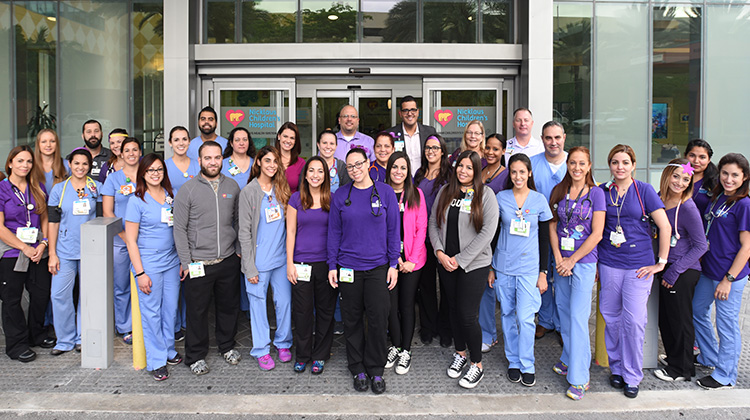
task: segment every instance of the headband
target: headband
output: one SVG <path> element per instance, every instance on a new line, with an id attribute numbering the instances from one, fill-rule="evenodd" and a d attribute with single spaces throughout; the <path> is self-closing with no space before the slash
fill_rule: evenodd
<path id="1" fill-rule="evenodd" d="M 689 161 L 688 163 L 684 164 L 671 163 L 666 166 L 680 167 L 683 169 L 683 173 L 692 176 L 694 173 L 694 169 L 691 165 Z"/>
<path id="2" fill-rule="evenodd" d="M 128 135 L 124 133 L 116 133 L 109 135 L 109 137 L 127 137 Z"/>

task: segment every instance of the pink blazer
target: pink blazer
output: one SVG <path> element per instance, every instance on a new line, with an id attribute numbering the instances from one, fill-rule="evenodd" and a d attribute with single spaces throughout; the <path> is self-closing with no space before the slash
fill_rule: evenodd
<path id="1" fill-rule="evenodd" d="M 404 228 L 404 251 L 407 261 L 415 263 L 415 271 L 422 268 L 425 265 L 427 256 L 426 245 L 426 239 L 428 220 L 425 197 L 421 189 L 417 188 L 420 199 L 420 205 L 416 208 L 405 207 L 403 220 Z"/>

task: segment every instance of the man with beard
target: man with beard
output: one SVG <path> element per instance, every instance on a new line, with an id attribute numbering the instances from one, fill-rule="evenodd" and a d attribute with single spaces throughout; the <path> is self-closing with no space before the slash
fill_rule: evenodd
<path id="1" fill-rule="evenodd" d="M 90 152 L 93 157 L 93 161 L 90 170 L 89 175 L 94 179 L 98 179 L 102 166 L 108 161 L 111 156 L 111 150 L 102 146 L 101 142 L 103 137 L 101 124 L 96 120 L 87 120 L 82 127 L 82 138 L 85 144 L 86 149 Z"/>
<path id="2" fill-rule="evenodd" d="M 417 105 L 416 99 L 411 95 L 407 95 L 401 99 L 400 104 L 398 109 L 398 113 L 402 120 L 402 124 L 397 125 L 387 130 L 395 135 L 396 151 L 402 150 L 406 152 L 409 157 L 413 177 L 421 166 L 422 153 L 427 138 L 437 133 L 433 127 L 418 122 L 420 111 Z"/>
<path id="3" fill-rule="evenodd" d="M 206 106 L 200 111 L 198 123 L 201 135 L 192 139 L 186 154 L 192 160 L 198 161 L 199 159 L 198 155 L 199 149 L 204 142 L 212 141 L 216 143 L 221 147 L 222 151 L 227 147 L 228 141 L 227 139 L 215 133 L 217 126 L 217 113 L 212 107 Z"/>
<path id="4" fill-rule="evenodd" d="M 213 294 L 215 309 L 215 334 L 217 347 L 227 363 L 234 365 L 239 363 L 242 355 L 234 348 L 240 302 L 240 251 L 237 239 L 238 219 L 238 200 L 240 189 L 236 182 L 221 174 L 222 160 L 222 147 L 214 141 L 207 141 L 198 148 L 200 175 L 188 180 L 179 190 L 174 202 L 174 238 L 181 265 L 181 277 L 184 282 L 184 293 L 186 305 L 185 363 L 195 375 L 203 375 L 210 371 L 205 359 L 209 348 L 208 319 L 209 306 Z"/>

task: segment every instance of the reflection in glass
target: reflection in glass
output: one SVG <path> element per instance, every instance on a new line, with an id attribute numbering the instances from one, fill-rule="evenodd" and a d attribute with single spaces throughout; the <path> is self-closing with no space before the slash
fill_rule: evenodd
<path id="1" fill-rule="evenodd" d="M 296 23 L 297 1 L 293 0 L 243 0 L 241 13 L 242 29 L 242 43 L 295 43 Z"/>
<path id="2" fill-rule="evenodd" d="M 9 151 L 13 146 L 11 128 L 12 103 L 11 100 L 11 85 L 12 81 L 10 72 L 3 70 L 0 74 L 0 156 L 6 156 Z M 0 2 L 0 57 L 11 57 L 10 53 L 11 27 L 11 19 L 10 6 L 5 2 Z M 8 68 L 6 63 L 6 69 Z"/>
<path id="3" fill-rule="evenodd" d="M 57 129 L 56 48 L 57 35 L 56 2 L 36 1 L 14 2 L 13 22 L 15 29 L 16 108 L 17 115 L 16 132 L 17 144 L 28 144 L 33 142 L 37 133 L 44 128 Z"/>
<path id="4" fill-rule="evenodd" d="M 379 132 L 387 129 L 393 126 L 390 105 L 391 97 L 369 98 L 359 97 L 359 112 L 360 118 L 359 127 L 359 131 L 373 137 Z"/>
<path id="5" fill-rule="evenodd" d="M 257 150 L 266 145 L 274 145 L 278 128 L 285 122 L 289 120 L 289 92 L 285 90 L 220 90 L 220 106 L 217 110 L 219 121 L 219 131 L 221 136 L 228 138 L 229 132 L 236 127 L 245 127 L 250 132 Z"/>
<path id="6" fill-rule="evenodd" d="M 317 138 L 317 133 L 313 133 L 312 106 L 312 98 L 306 98 L 298 97 L 296 103 L 296 123 L 300 134 L 301 146 L 301 151 L 300 156 L 307 158 L 313 155 L 313 146 Z"/>
<path id="7" fill-rule="evenodd" d="M 207 0 L 206 7 L 206 42 L 219 44 L 235 42 L 235 0 Z"/>
<path id="8" fill-rule="evenodd" d="M 429 43 L 474 43 L 477 39 L 476 27 L 477 13 L 477 3 L 473 0 L 466 1 L 444 0 L 426 0 L 424 3 L 424 42 Z"/>
<path id="9" fill-rule="evenodd" d="M 134 136 L 143 140 L 145 153 L 155 149 L 161 150 L 161 146 L 157 142 L 163 138 L 164 129 L 163 114 L 164 55 L 163 40 L 163 1 L 156 1 L 133 3 L 131 34 L 132 35 L 133 79 Z"/>
<path id="10" fill-rule="evenodd" d="M 362 23 L 363 29 L 363 37 L 362 42 L 387 42 L 410 43 L 417 42 L 417 0 L 405 0 L 401 1 L 389 0 L 363 0 L 362 5 L 364 18 Z"/>
<path id="11" fill-rule="evenodd" d="M 701 17 L 702 7 L 654 7 L 653 16 L 653 95 L 651 128 L 652 150 L 652 162 L 665 163 L 674 158 L 681 156 L 687 143 L 690 139 L 699 137 L 701 62 Z"/>
<path id="12" fill-rule="evenodd" d="M 511 21 L 512 11 L 511 13 L 512 2 L 508 0 L 487 0 L 482 2 L 482 34 L 481 43 L 512 43 L 512 25 Z"/>
<path id="13" fill-rule="evenodd" d="M 587 4 L 576 4 L 556 3 L 555 8 L 555 13 L 553 18 L 554 40 L 553 111 L 553 118 L 564 125 L 567 134 L 566 143 L 566 149 L 578 146 L 590 147 L 591 113 L 591 30 L 592 6 Z"/>
<path id="14" fill-rule="evenodd" d="M 345 97 L 334 97 L 328 98 L 320 97 L 317 99 L 316 110 L 316 125 L 318 132 L 328 129 L 338 132 L 340 128 L 338 125 L 338 116 L 340 109 L 344 106 L 349 104 L 349 99 L 348 95 Z"/>
<path id="15" fill-rule="evenodd" d="M 462 137 L 468 123 L 473 120 L 481 121 L 484 127 L 485 135 L 496 132 L 497 128 L 497 90 L 435 90 L 430 92 L 431 111 L 432 115 L 428 116 L 429 125 L 435 128 L 444 138 L 447 144 L 449 153 L 460 147 Z"/>
<path id="16" fill-rule="evenodd" d="M 358 13 L 356 1 L 344 1 L 336 2 L 321 0 L 301 0 L 302 16 L 302 42 L 317 42 L 336 43 L 357 42 L 357 17 Z"/>

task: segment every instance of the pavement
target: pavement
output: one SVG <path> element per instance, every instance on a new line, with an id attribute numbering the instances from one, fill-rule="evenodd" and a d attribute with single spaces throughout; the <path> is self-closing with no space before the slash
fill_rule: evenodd
<path id="1" fill-rule="evenodd" d="M 452 350 L 441 347 L 437 342 L 422 346 L 415 332 L 412 367 L 407 375 L 396 375 L 392 368 L 386 371 L 387 392 L 383 395 L 354 392 L 347 367 L 343 336 L 336 336 L 331 357 L 322 375 L 314 376 L 308 371 L 295 374 L 290 363 L 279 363 L 276 351 L 271 350 L 277 367 L 269 372 L 261 371 L 249 352 L 251 345 L 250 323 L 242 314 L 236 348 L 242 352 L 243 360 L 236 366 L 227 365 L 212 343 L 207 360 L 211 372 L 196 378 L 185 365 L 170 366 L 170 379 L 157 383 L 148 372 L 132 368 L 132 349 L 116 337 L 113 365 L 106 370 L 80 368 L 80 353 L 71 352 L 55 357 L 46 350 L 37 348 L 38 359 L 26 364 L 0 356 L 0 418 L 66 419 L 71 418 L 151 418 L 176 419 L 209 418 L 232 419 L 251 415 L 256 418 L 281 419 L 311 417 L 317 419 L 360 418 L 495 418 L 499 415 L 520 419 L 599 419 L 603 418 L 620 419 L 750 418 L 750 323 L 750 306 L 745 296 L 740 316 L 744 341 L 737 385 L 731 390 L 709 391 L 701 389 L 693 382 L 667 383 L 654 378 L 651 369 L 646 369 L 638 398 L 628 399 L 608 385 L 609 370 L 591 363 L 591 388 L 582 401 L 573 401 L 564 396 L 568 383 L 550 369 L 562 352 L 554 333 L 535 342 L 537 384 L 532 388 L 509 382 L 505 377 L 507 366 L 501 342 L 482 357 L 486 376 L 476 389 L 465 390 L 444 373 L 451 360 Z M 698 378 L 711 372 L 698 369 Z M 591 318 L 592 346 L 595 326 Z M 176 345 L 183 354 L 183 342 Z"/>

